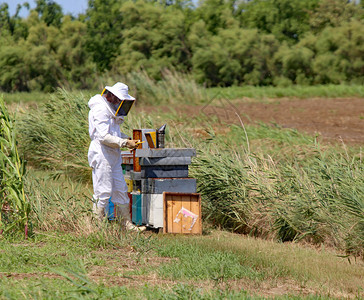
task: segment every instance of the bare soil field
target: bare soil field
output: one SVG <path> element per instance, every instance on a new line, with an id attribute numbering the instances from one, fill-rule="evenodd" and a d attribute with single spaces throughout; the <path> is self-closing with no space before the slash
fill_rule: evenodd
<path id="1" fill-rule="evenodd" d="M 329 99 L 317 98 L 313 99 L 282 100 L 269 103 L 248 103 L 234 102 L 234 106 L 237 108 L 241 115 L 246 117 L 251 122 L 261 121 L 265 123 L 275 122 L 285 128 L 293 128 L 311 134 L 318 134 L 325 140 L 331 141 L 336 140 L 340 141 L 342 139 L 345 143 L 354 144 L 364 144 L 364 98 Z"/>
<path id="2" fill-rule="evenodd" d="M 152 111 L 161 110 L 165 112 L 170 111 L 175 111 L 181 114 L 187 114 L 192 118 L 201 115 L 218 118 L 221 123 L 236 124 L 256 124 L 260 122 L 268 124 L 277 124 L 285 128 L 293 128 L 306 133 L 313 135 L 317 134 L 324 140 L 328 142 L 339 142 L 343 141 L 348 144 L 352 144 L 359 145 L 364 144 L 364 98 L 319 98 L 303 99 L 282 98 L 278 99 L 270 99 L 258 102 L 256 99 L 247 99 L 225 100 L 217 99 L 210 101 L 207 105 L 191 106 L 182 105 L 178 107 L 174 106 L 154 107 L 145 107 L 141 110 L 148 111 Z"/>

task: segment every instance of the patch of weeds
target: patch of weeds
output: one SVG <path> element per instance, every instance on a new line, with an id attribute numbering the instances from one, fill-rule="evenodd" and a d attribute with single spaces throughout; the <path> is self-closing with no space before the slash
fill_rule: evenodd
<path id="1" fill-rule="evenodd" d="M 159 267 L 158 270 L 159 275 L 163 277 L 169 277 L 173 279 L 198 279 L 205 280 L 207 279 L 215 281 L 217 284 L 222 282 L 227 279 L 238 279 L 242 278 L 255 279 L 261 279 L 264 277 L 263 273 L 255 270 L 248 266 L 242 264 L 239 256 L 228 251 L 218 251 L 215 249 L 208 249 L 195 243 L 192 240 L 187 242 L 180 238 L 172 239 L 165 238 L 163 241 L 163 246 L 159 247 L 157 250 L 158 255 L 162 256 L 178 258 L 178 259 Z"/>
<path id="2" fill-rule="evenodd" d="M 0 259 L 1 263 L 0 272 L 44 272 L 48 271 L 48 267 L 54 267 L 62 265 L 66 263 L 75 264 L 78 259 L 79 251 L 74 251 L 69 244 L 62 245 L 52 244 L 48 244 L 42 247 L 37 247 L 36 245 L 20 244 L 16 245 L 3 243 L 0 248 L 5 251 L 0 253 Z"/>
<path id="3" fill-rule="evenodd" d="M 71 281 L 63 278 L 38 278 L 34 278 L 25 280 L 21 279 L 16 281 L 6 278 L 0 278 L 0 299 L 11 299 L 116 299 L 132 299 L 136 292 L 123 287 L 116 286 L 114 287 L 108 287 L 103 284 L 96 284 L 90 281 L 86 278 L 83 279 L 79 278 L 77 279 L 70 277 Z M 65 276 L 72 276 L 69 274 Z"/>
<path id="4" fill-rule="evenodd" d="M 153 289 L 147 288 L 144 289 L 144 295 L 149 299 L 156 299 L 179 300 L 187 300 L 192 299 L 201 300 L 205 300 L 226 299 L 251 299 L 245 290 L 237 291 L 231 291 L 227 289 L 221 290 L 222 289 L 206 290 L 189 285 L 185 284 L 178 284 L 170 290 L 163 289 L 158 287 Z"/>
<path id="5" fill-rule="evenodd" d="M 83 258 L 83 260 L 86 266 L 104 266 L 106 265 L 106 261 L 102 255 L 100 258 L 100 254 L 90 253 Z"/>
<path id="6" fill-rule="evenodd" d="M 152 235 L 147 236 L 143 234 L 129 232 L 131 233 L 126 233 L 130 236 L 128 237 L 133 237 L 128 241 L 130 241 L 129 245 L 136 251 L 137 251 L 137 262 L 139 263 L 149 252 L 155 248 L 156 248 L 156 241 L 153 237 Z"/>

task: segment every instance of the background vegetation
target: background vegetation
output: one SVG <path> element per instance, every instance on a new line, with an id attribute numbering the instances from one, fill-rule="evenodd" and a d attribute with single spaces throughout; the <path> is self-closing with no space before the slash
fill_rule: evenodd
<path id="1" fill-rule="evenodd" d="M 89 0 L 86 13 L 78 16 L 64 15 L 56 1 L 36 0 L 36 7 L 29 11 L 29 16 L 25 18 L 18 17 L 20 10 L 30 9 L 27 5 L 20 6 L 13 16 L 9 15 L 8 5 L 4 2 L 0 7 L 0 89 L 4 91 L 52 91 L 58 86 L 80 89 L 99 89 L 109 77 L 117 78 L 141 70 L 153 79 L 159 80 L 166 76 L 166 70 L 189 74 L 200 84 L 207 86 L 253 85 L 272 85 L 285 86 L 295 84 L 305 85 L 350 83 L 364 84 L 364 47 L 363 4 L 344 0 L 263 0 L 241 1 L 205 0 L 196 5 L 190 1 L 169 1 Z"/>

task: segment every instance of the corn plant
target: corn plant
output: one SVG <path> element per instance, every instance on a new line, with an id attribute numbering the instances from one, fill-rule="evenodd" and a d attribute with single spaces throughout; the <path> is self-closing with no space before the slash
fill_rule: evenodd
<path id="1" fill-rule="evenodd" d="M 4 104 L 4 100 L 0 97 L 0 182 L 0 231 L 3 234 L 16 231 L 23 231 L 27 237 L 28 231 L 30 206 L 24 191 L 24 183 L 23 178 L 25 174 L 25 162 L 20 158 L 17 147 L 15 122 L 10 116 Z"/>

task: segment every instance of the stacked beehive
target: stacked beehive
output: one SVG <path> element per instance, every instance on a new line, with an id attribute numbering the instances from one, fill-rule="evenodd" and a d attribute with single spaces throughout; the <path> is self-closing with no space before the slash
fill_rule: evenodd
<path id="1" fill-rule="evenodd" d="M 188 168 L 191 163 L 191 157 L 196 155 L 195 149 L 179 149 L 165 148 L 163 149 L 137 149 L 135 155 L 139 158 L 139 162 L 141 167 L 141 184 L 142 212 L 143 224 L 156 228 L 163 228 L 164 218 L 164 203 L 163 192 L 186 193 L 196 193 L 196 179 L 188 177 Z"/>
<path id="2" fill-rule="evenodd" d="M 133 185 L 132 194 L 132 210 L 131 212 L 132 216 L 132 220 L 136 225 L 140 225 L 145 224 L 146 216 L 146 204 L 145 199 L 142 198 L 141 189 L 141 167 L 139 163 L 139 158 L 135 156 L 136 151 L 133 151 L 133 167 L 130 173 L 130 177 L 132 181 L 132 187 Z M 139 149 L 148 149 L 150 146 L 147 140 L 147 136 L 149 135 L 149 142 L 155 147 L 157 143 L 156 129 L 133 129 L 133 139 L 142 141 L 143 143 L 138 146 Z"/>
<path id="3" fill-rule="evenodd" d="M 132 184 L 132 220 L 134 224 L 141 225 L 146 225 L 153 228 L 162 229 L 167 232 L 196 233 L 201 233 L 201 222 L 200 199 L 199 194 L 196 194 L 196 179 L 188 177 L 188 170 L 192 160 L 192 157 L 196 155 L 195 149 L 185 148 L 150 148 L 146 142 L 141 148 L 134 151 L 133 166 L 131 167 L 130 154 L 127 158 L 123 158 L 123 163 L 128 164 L 122 167 L 127 170 L 125 174 Z M 169 224 L 170 231 L 166 231 L 166 224 Z M 191 219 L 187 223 L 183 221 L 186 218 Z M 143 133 L 143 131 L 150 132 L 150 130 L 137 130 Z M 198 222 L 196 224 L 196 218 L 198 218 Z M 178 225 L 179 220 L 182 220 Z"/>

